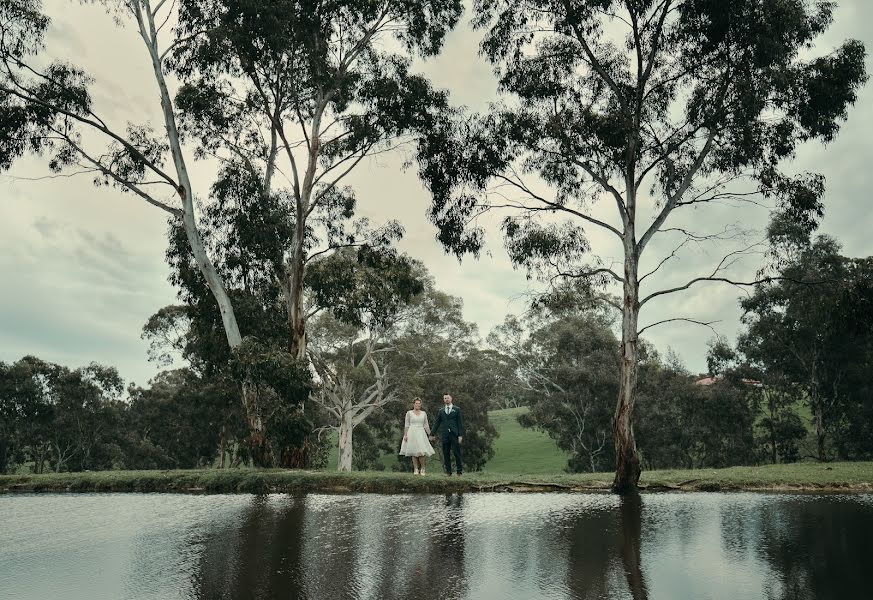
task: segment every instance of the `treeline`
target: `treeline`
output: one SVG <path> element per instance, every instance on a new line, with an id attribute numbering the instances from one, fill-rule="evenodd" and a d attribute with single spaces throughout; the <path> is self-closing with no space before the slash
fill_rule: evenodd
<path id="1" fill-rule="evenodd" d="M 166 306 L 147 321 L 143 334 L 150 343 L 151 359 L 169 365 L 177 354 L 188 366 L 163 371 L 145 387 L 124 386 L 114 368 L 95 365 L 73 370 L 28 356 L 12 364 L 0 363 L 1 471 L 25 467 L 35 472 L 119 469 L 222 467 L 258 464 L 241 398 L 244 386 L 254 386 L 259 399 L 272 464 L 292 468 L 322 468 L 341 435 L 348 436 L 348 446 L 339 453 L 355 469 L 382 468 L 381 455 L 397 453 L 404 414 L 413 396 L 424 397 L 428 410 L 435 410 L 446 390 L 464 407 L 469 432 L 465 440 L 465 461 L 469 470 L 480 469 L 493 454 L 492 442 L 496 434 L 486 414 L 498 394 L 495 353 L 480 349 L 476 328 L 463 320 L 461 300 L 438 291 L 422 265 L 398 256 L 394 266 L 407 274 L 393 285 L 384 268 L 381 279 L 372 273 L 357 278 L 379 283 L 383 295 L 376 305 L 362 310 L 358 324 L 347 314 L 344 321 L 327 312 L 315 318 L 310 343 L 313 366 L 308 368 L 261 340 L 246 340 L 246 352 L 229 357 L 215 351 L 216 330 L 205 326 L 195 306 Z M 373 266 L 359 262 L 357 252 L 341 255 L 351 269 L 368 271 Z M 416 292 L 392 304 L 391 294 L 410 284 Z M 343 428 L 351 414 L 349 431 Z M 281 320 L 273 324 L 281 332 Z"/>
<path id="2" fill-rule="evenodd" d="M 73 370 L 29 355 L 12 364 L 0 363 L 0 474 L 26 464 L 32 472 L 172 468 L 212 465 L 216 457 L 221 437 L 226 435 L 225 427 L 235 425 L 234 416 L 224 411 L 228 402 L 220 386 L 200 380 L 188 369 L 161 372 L 148 389 L 131 387 L 126 391 L 115 368 L 94 364 Z"/>
<path id="3" fill-rule="evenodd" d="M 396 303 L 390 317 L 377 322 L 365 315 L 356 327 L 328 312 L 313 320 L 311 346 L 317 369 L 292 371 L 279 357 L 271 370 L 260 367 L 260 381 L 272 380 L 267 446 L 275 449 L 285 467 L 323 468 L 342 428 L 344 411 L 365 415 L 348 430 L 350 469 L 383 469 L 382 455 L 396 455 L 404 414 L 414 396 L 423 397 L 426 410 L 437 410 L 444 391 L 452 394 L 468 419 L 464 458 L 470 471 L 487 465 L 496 433 L 488 420 L 488 410 L 513 406 L 530 407 L 519 419 L 523 426 L 545 430 L 569 456 L 568 471 L 607 471 L 613 468 L 612 423 L 617 395 L 619 360 L 615 313 L 608 304 L 592 303 L 585 291 L 568 285 L 538 299 L 522 317 L 510 316 L 482 342 L 474 326 L 463 319 L 461 300 L 439 291 L 422 265 L 408 260 L 403 268 L 415 284 L 415 293 Z M 637 390 L 639 397 L 636 431 L 645 469 L 717 467 L 781 462 L 873 459 L 873 323 L 873 260 L 844 258 L 834 240 L 822 236 L 797 244 L 773 260 L 779 267 L 742 302 L 744 329 L 734 347 L 717 338 L 710 345 L 707 376 L 690 373 L 672 352 L 665 357 L 644 341 Z M 210 363 L 192 309 L 180 305 L 160 310 L 144 327 L 155 360 L 166 362 L 179 350 L 190 366 L 161 372 L 147 387 L 125 387 L 114 368 L 94 365 L 73 370 L 29 357 L 0 366 L 0 471 L 27 464 L 34 472 L 111 469 L 229 467 L 254 463 L 240 397 L 244 370 L 232 359 L 227 367 Z M 367 270 L 348 254 L 351 268 Z M 394 469 L 409 468 L 399 459 Z"/>

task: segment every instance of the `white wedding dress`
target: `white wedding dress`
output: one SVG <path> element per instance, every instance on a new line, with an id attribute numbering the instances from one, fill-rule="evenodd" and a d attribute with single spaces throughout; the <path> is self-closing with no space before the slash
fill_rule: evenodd
<path id="1" fill-rule="evenodd" d="M 399 454 L 405 456 L 416 456 L 416 457 L 433 455 L 435 452 L 428 439 L 429 433 L 429 429 L 427 416 L 425 412 L 421 410 L 417 416 L 414 411 L 410 410 L 406 414 L 405 420 L 406 436 L 407 439 L 402 442 Z"/>

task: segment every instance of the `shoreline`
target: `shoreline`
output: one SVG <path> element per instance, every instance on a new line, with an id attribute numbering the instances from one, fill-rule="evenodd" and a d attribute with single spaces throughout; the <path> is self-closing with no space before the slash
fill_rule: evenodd
<path id="1" fill-rule="evenodd" d="M 187 493 L 191 494 L 264 493 L 378 493 L 382 494 L 523 492 L 610 493 L 612 473 L 599 473 L 541 475 L 471 473 L 459 478 L 449 478 L 438 472 L 421 477 L 406 473 L 377 471 L 344 473 L 319 471 L 297 471 L 274 469 L 204 469 L 198 470 L 84 472 L 32 475 L 0 475 L 0 494 L 33 493 Z M 640 482 L 640 492 L 735 492 L 739 491 L 768 492 L 873 493 L 873 462 L 851 463 L 808 463 L 715 469 L 657 471 L 643 472 Z"/>

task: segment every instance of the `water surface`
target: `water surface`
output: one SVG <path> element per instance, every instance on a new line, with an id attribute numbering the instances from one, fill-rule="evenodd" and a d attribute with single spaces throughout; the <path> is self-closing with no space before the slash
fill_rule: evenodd
<path id="1" fill-rule="evenodd" d="M 871 597 L 870 569 L 873 564 L 873 495 L 650 494 L 626 500 L 610 495 L 544 494 L 386 495 L 219 495 L 197 496 L 160 494 L 0 495 L 0 597 L 20 600 L 164 598 L 233 599 L 367 599 L 371 598 L 556 599 L 833 599 Z"/>

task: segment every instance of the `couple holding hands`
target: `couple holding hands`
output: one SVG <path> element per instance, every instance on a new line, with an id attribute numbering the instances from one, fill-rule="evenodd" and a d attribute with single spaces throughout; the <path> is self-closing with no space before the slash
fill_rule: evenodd
<path id="1" fill-rule="evenodd" d="M 421 410 L 421 398 L 413 399 L 413 409 L 406 412 L 403 439 L 399 454 L 411 457 L 415 475 L 425 475 L 426 457 L 435 454 L 430 442 L 436 440 L 437 433 L 441 431 L 442 450 L 445 471 L 448 476 L 452 475 L 451 455 L 454 456 L 457 477 L 462 475 L 461 448 L 464 433 L 462 412 L 458 407 L 453 405 L 452 396 L 448 394 L 443 395 L 444 408 L 440 410 L 432 427 L 429 427 L 427 414 Z"/>

